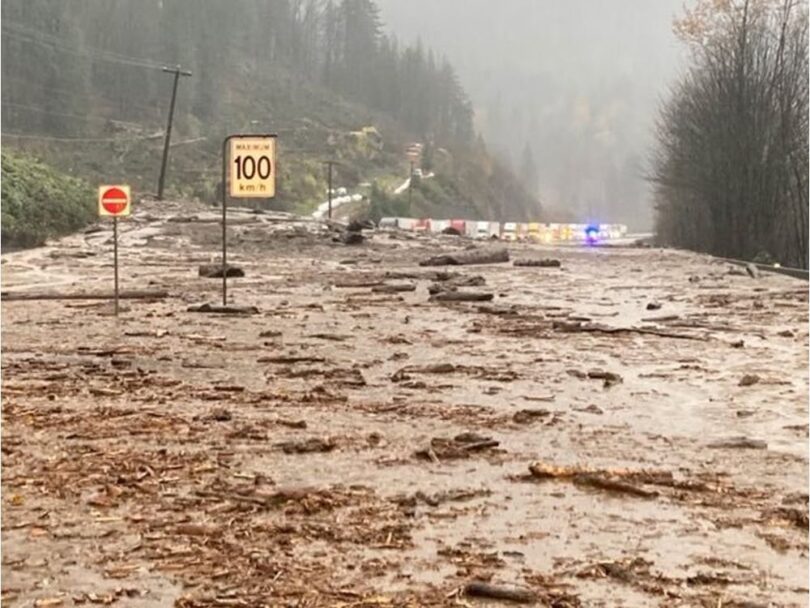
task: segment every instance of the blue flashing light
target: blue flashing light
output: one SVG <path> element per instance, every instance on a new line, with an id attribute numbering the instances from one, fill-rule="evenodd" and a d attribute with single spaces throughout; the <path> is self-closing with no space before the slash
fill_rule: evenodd
<path id="1" fill-rule="evenodd" d="M 587 227 L 585 231 L 585 235 L 586 243 L 590 245 L 596 244 L 599 234 L 599 227 L 591 225 Z"/>

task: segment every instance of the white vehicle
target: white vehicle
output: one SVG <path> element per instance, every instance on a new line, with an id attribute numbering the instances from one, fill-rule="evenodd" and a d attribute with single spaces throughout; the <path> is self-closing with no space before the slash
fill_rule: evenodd
<path id="1" fill-rule="evenodd" d="M 483 221 L 475 222 L 476 230 L 474 238 L 481 239 L 486 239 L 490 238 L 490 222 Z"/>
<path id="2" fill-rule="evenodd" d="M 347 189 L 345 187 L 341 187 L 337 189 L 337 196 L 343 197 L 348 195 Z"/>
<path id="3" fill-rule="evenodd" d="M 476 238 L 477 232 L 477 222 L 470 220 L 464 220 L 465 224 L 464 225 L 465 230 L 464 231 L 464 236 L 471 238 Z"/>
<path id="4" fill-rule="evenodd" d="M 398 227 L 398 218 L 390 217 L 384 217 L 380 219 L 380 220 L 378 225 L 380 229 L 394 229 Z"/>
<path id="5" fill-rule="evenodd" d="M 513 241 L 517 240 L 517 223 L 508 222 L 503 224 L 503 229 L 500 235 L 501 238 L 505 240 Z"/>
<path id="6" fill-rule="evenodd" d="M 414 168 L 413 174 L 415 177 L 422 178 L 423 176 L 423 174 L 421 168 L 416 168 L 415 170 Z"/>

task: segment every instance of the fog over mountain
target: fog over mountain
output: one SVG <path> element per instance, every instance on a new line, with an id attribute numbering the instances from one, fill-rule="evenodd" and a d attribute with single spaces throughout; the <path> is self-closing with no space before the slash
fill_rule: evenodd
<path id="1" fill-rule="evenodd" d="M 475 105 L 476 123 L 490 148 L 498 153 L 539 195 L 547 212 L 570 219 L 625 222 L 637 229 L 649 228 L 651 221 L 650 191 L 644 177 L 657 107 L 677 73 L 684 52 L 672 32 L 672 18 L 683 10 L 682 0 L 392 0 L 379 0 L 385 26 L 402 41 L 412 42 L 420 39 L 440 53 L 446 53 L 457 69 Z"/>

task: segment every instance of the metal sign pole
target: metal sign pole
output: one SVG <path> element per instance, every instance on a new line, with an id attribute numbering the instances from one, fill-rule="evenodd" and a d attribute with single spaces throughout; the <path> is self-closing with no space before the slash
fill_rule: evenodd
<path id="1" fill-rule="evenodd" d="M 119 313 L 119 279 L 118 256 L 118 220 L 117 216 L 113 216 L 114 248 L 114 311 L 116 318 Z"/>
<path id="2" fill-rule="evenodd" d="M 222 305 L 227 307 L 227 204 L 229 196 L 233 198 L 273 198 L 275 194 L 276 152 L 275 144 L 276 134 L 230 134 L 223 139 L 222 154 Z M 260 141 L 262 153 L 258 158 L 254 155 L 255 148 L 249 147 L 242 151 L 237 150 L 236 159 L 228 158 L 232 141 L 241 139 L 252 140 L 272 140 L 272 142 Z M 228 168 L 231 161 L 233 162 L 230 184 L 228 178 Z"/>
<path id="3" fill-rule="evenodd" d="M 226 211 L 227 205 L 227 178 L 228 146 L 231 136 L 227 136 L 223 142 L 222 165 L 222 302 L 223 306 L 227 306 L 227 248 L 226 227 L 227 215 Z"/>

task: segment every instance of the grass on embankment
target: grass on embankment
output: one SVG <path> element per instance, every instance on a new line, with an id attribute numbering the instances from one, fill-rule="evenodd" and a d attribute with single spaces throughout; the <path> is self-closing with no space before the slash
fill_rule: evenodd
<path id="1" fill-rule="evenodd" d="M 41 246 L 47 239 L 65 235 L 84 227 L 96 218 L 96 202 L 95 193 L 86 182 L 62 173 L 31 157 L 6 150 L 2 150 L 2 203 L 0 207 L 2 214 L 2 250 Z"/>

